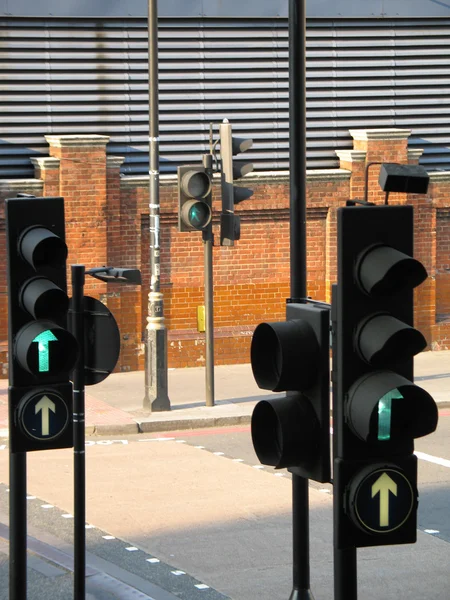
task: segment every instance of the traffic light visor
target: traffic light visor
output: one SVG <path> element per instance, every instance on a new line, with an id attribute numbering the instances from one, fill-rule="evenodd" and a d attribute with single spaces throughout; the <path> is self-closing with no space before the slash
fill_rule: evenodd
<path id="1" fill-rule="evenodd" d="M 379 313 L 372 315 L 361 323 L 356 332 L 356 346 L 361 357 L 371 366 L 377 368 L 387 367 L 391 364 L 400 363 L 419 353 L 426 348 L 427 343 L 422 333 L 391 315 Z"/>
<path id="2" fill-rule="evenodd" d="M 315 427 L 317 420 L 315 413 L 309 403 L 299 395 L 261 401 L 254 407 L 251 423 L 252 439 L 255 451 L 261 463 L 278 468 L 292 467 L 298 464 L 299 457 L 310 457 L 312 448 L 318 444 L 318 437 L 315 433 Z"/>
<path id="3" fill-rule="evenodd" d="M 210 223 L 212 216 L 211 207 L 207 203 L 203 201 L 192 200 L 184 203 L 181 209 L 181 217 L 184 223 L 197 230 L 202 230 Z"/>
<path id="4" fill-rule="evenodd" d="M 211 182 L 209 176 L 203 171 L 192 170 L 187 172 L 182 176 L 181 185 L 183 192 L 188 196 L 192 198 L 205 198 L 211 191 Z"/>
<path id="5" fill-rule="evenodd" d="M 40 375 L 44 374 L 55 375 L 72 371 L 78 356 L 78 345 L 73 335 L 68 331 L 50 321 L 40 320 L 30 322 L 19 331 L 14 341 L 14 353 L 21 367 L 33 375 Z"/>
<path id="6" fill-rule="evenodd" d="M 257 326 L 252 337 L 251 350 L 251 363 L 254 377 L 257 384 L 260 388 L 277 392 L 281 391 L 306 390 L 313 384 L 317 376 L 317 360 L 319 349 L 317 338 L 310 324 L 301 318 L 284 322 L 264 323 Z"/>
<path id="7" fill-rule="evenodd" d="M 42 266 L 47 266 L 55 268 L 64 266 L 67 258 L 68 252 L 67 246 L 61 238 L 49 230 L 43 227 L 37 226 L 26 230 L 19 240 L 19 252 L 28 263 L 36 270 Z"/>
<path id="8" fill-rule="evenodd" d="M 359 378 L 350 389 L 348 395 L 348 402 L 346 410 L 349 425 L 355 434 L 362 440 L 369 443 L 385 442 L 389 441 L 400 442 L 421 437 L 433 432 L 437 427 L 438 413 L 436 404 L 428 392 L 398 374 L 391 371 L 373 371 Z"/>
<path id="9" fill-rule="evenodd" d="M 66 315 L 69 307 L 69 300 L 66 293 L 49 279 L 42 277 L 35 277 L 25 282 L 20 291 L 19 300 L 22 307 L 24 308 L 36 319 L 54 318 L 58 320 Z"/>
<path id="10" fill-rule="evenodd" d="M 372 296 L 379 296 L 396 293 L 404 288 L 415 288 L 427 279 L 427 273 L 423 265 L 413 258 L 389 246 L 383 245 L 377 245 L 365 249 L 361 254 L 356 263 L 356 280 L 363 291 Z"/>

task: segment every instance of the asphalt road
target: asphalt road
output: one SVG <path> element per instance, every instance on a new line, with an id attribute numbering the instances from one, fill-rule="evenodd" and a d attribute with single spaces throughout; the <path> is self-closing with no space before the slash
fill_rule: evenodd
<path id="1" fill-rule="evenodd" d="M 119 439 L 93 438 L 87 439 L 87 502 L 88 600 L 175 600 L 223 600 L 275 600 L 287 598 L 291 592 L 290 475 L 284 471 L 276 474 L 269 467 L 261 468 L 253 450 L 248 426 L 124 437 Z M 419 536 L 417 545 L 358 550 L 359 590 L 363 600 L 448 600 L 450 561 L 450 409 L 442 410 L 437 432 L 416 442 L 419 459 Z M 70 600 L 72 584 L 71 555 L 73 536 L 72 475 L 72 451 L 60 450 L 28 454 L 28 534 L 33 537 L 28 560 L 29 600 Z M 332 487 L 311 482 L 311 558 L 312 588 L 316 600 L 332 600 Z M 8 450 L 0 441 L 0 515 L 0 600 L 7 600 L 8 507 L 7 476 Z"/>
<path id="2" fill-rule="evenodd" d="M 442 409 L 440 413 L 439 425 L 436 432 L 421 439 L 416 440 L 415 447 L 419 460 L 418 474 L 419 497 L 418 528 L 425 532 L 433 531 L 433 535 L 450 543 L 450 409 Z M 260 468 L 260 464 L 252 446 L 250 438 L 250 427 L 218 428 L 205 431 L 197 430 L 190 432 L 175 432 L 169 434 L 185 440 L 187 444 L 197 446 L 202 445 L 209 451 L 215 453 L 221 453 L 232 459 L 238 459 L 255 468 Z M 311 481 L 310 486 L 317 489 L 328 490 L 332 495 L 332 486 L 327 484 L 321 484 Z M 285 477 L 291 477 L 285 470 L 281 470 Z M 445 464 L 438 464 L 442 458 Z M 270 466 L 264 468 L 270 471 Z"/>

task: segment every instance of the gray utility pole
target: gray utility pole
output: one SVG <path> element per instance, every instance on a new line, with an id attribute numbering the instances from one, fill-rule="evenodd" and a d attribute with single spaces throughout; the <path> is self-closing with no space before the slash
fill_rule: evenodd
<path id="1" fill-rule="evenodd" d="M 159 189 L 159 137 L 158 114 L 158 29 L 157 0 L 149 0 L 148 7 L 149 81 L 149 192 L 150 246 L 150 257 L 151 275 L 145 345 L 145 384 L 144 409 L 151 411 L 166 411 L 171 409 L 168 394 L 167 359 L 167 331 L 164 324 L 163 295 L 160 290 L 160 212 Z"/>

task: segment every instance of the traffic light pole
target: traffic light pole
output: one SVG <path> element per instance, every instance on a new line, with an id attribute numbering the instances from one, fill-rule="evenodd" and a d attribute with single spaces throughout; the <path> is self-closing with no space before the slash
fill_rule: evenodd
<path id="1" fill-rule="evenodd" d="M 86 545 L 86 534 L 85 530 L 86 516 L 86 494 L 85 455 L 85 398 L 84 349 L 84 299 L 85 265 L 71 265 L 72 279 L 72 316 L 73 332 L 79 348 L 78 360 L 73 372 L 73 427 L 74 449 L 74 596 L 75 600 L 85 600 Z"/>
<path id="2" fill-rule="evenodd" d="M 26 494 L 26 452 L 12 453 L 10 447 L 10 492 L 9 496 L 10 532 L 9 542 L 10 546 L 9 573 L 9 596 L 10 600 L 22 600 L 26 599 L 27 591 L 27 517 Z"/>
<path id="3" fill-rule="evenodd" d="M 344 549 L 338 548 L 335 542 L 333 548 L 334 580 L 334 600 L 357 600 L 357 551 L 355 547 L 349 547 Z M 334 419 L 333 427 L 337 428 L 337 421 L 339 417 L 337 398 L 337 366 L 338 362 L 337 341 L 337 336 L 341 334 L 336 330 L 337 322 L 337 284 L 332 285 L 332 330 L 333 334 L 332 343 L 333 367 L 334 374 L 332 378 L 332 404 Z M 343 450 L 342 446 L 343 440 L 340 439 L 338 435 L 333 434 L 333 456 L 340 456 Z M 339 518 L 336 502 L 333 507 L 334 514 L 333 516 L 334 538 L 337 538 L 337 525 Z"/>
<path id="4" fill-rule="evenodd" d="M 214 334 L 213 311 L 213 239 L 212 226 L 210 223 L 203 235 L 204 239 L 204 290 L 205 312 L 205 334 L 206 352 L 205 393 L 205 405 L 211 407 L 215 405 L 214 395 Z"/>
<path id="5" fill-rule="evenodd" d="M 290 152 L 289 160 L 290 164 L 290 290 L 292 299 L 306 299 L 306 293 L 306 87 L 306 0 L 289 0 L 289 109 L 290 121 L 289 130 Z M 309 499 L 308 480 L 293 473 L 292 477 L 293 487 L 293 589 L 289 600 L 313 600 L 310 584 L 309 531 Z"/>
<path id="6" fill-rule="evenodd" d="M 204 247 L 204 290 L 205 312 L 205 333 L 206 355 L 205 386 L 205 404 L 210 407 L 214 406 L 215 402 L 214 377 L 214 330 L 213 307 L 213 248 L 214 240 L 213 236 L 212 223 L 210 222 L 206 229 L 202 232 Z M 209 173 L 212 178 L 212 153 L 203 155 L 203 163 L 205 168 L 209 170 Z"/>

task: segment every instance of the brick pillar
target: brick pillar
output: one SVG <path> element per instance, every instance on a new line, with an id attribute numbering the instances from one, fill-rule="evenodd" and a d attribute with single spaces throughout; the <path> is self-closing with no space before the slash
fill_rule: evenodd
<path id="1" fill-rule="evenodd" d="M 360 150 L 344 150 L 340 151 L 335 151 L 340 160 L 340 168 L 351 172 L 351 176 L 349 188 L 349 199 L 363 199 L 364 195 L 364 178 L 367 152 Z"/>
<path id="2" fill-rule="evenodd" d="M 46 139 L 50 147 L 50 155 L 60 160 L 60 170 L 59 194 L 65 198 L 66 234 L 69 251 L 68 264 L 84 264 L 87 268 L 106 265 L 107 261 L 107 217 L 106 176 L 106 146 L 110 137 L 98 135 L 48 135 Z M 106 290 L 106 284 L 87 276 L 86 281 L 86 295 L 98 296 Z"/>
<path id="3" fill-rule="evenodd" d="M 58 158 L 50 157 L 42 157 L 40 158 L 32 158 L 30 159 L 34 167 L 36 179 L 41 179 L 43 184 L 42 195 L 45 196 L 60 196 L 60 161 Z"/>
<path id="4" fill-rule="evenodd" d="M 122 196 L 120 168 L 124 161 L 124 157 L 116 156 L 107 156 L 107 265 L 124 268 L 140 268 L 140 213 L 136 203 L 137 195 Z M 115 371 L 124 371 L 137 370 L 139 366 L 140 349 L 142 344 L 141 287 L 129 285 L 112 283 L 108 285 L 107 298 L 107 305 L 116 317 L 121 336 L 121 352 L 117 366 Z M 130 221 L 134 226 L 127 228 Z"/>
<path id="5" fill-rule="evenodd" d="M 326 222 L 326 233 L 325 231 L 326 240 L 325 244 L 326 254 L 325 258 L 326 262 L 326 294 L 325 301 L 331 304 L 332 298 L 332 285 L 337 282 L 337 207 L 332 206 L 328 212 Z"/>
<path id="6" fill-rule="evenodd" d="M 430 276 L 434 276 L 436 313 L 433 325 L 431 346 L 433 350 L 450 349 L 450 208 L 449 204 L 450 192 L 450 171 L 430 173 L 430 186 L 429 190 L 433 203 L 435 214 L 435 246 L 436 250 L 434 272 L 428 271 Z"/>
<path id="7" fill-rule="evenodd" d="M 122 266 L 120 263 L 123 257 L 122 250 L 120 220 L 121 222 L 121 192 L 120 188 L 121 182 L 121 177 L 120 170 L 125 158 L 121 156 L 108 156 L 106 164 L 107 182 L 107 259 L 108 265 L 117 266 Z"/>
<path id="8" fill-rule="evenodd" d="M 422 263 L 426 269 L 428 274 L 427 280 L 414 290 L 414 324 L 424 335 L 428 344 L 432 346 L 433 340 L 433 330 L 436 320 L 436 236 L 436 211 L 429 197 L 408 195 L 407 203 L 414 206 L 414 257 Z"/>
<path id="9" fill-rule="evenodd" d="M 423 149 L 408 149 L 408 141 L 411 131 L 407 129 L 363 129 L 349 131 L 354 139 L 354 149 L 335 152 L 340 159 L 340 167 L 352 171 L 351 192 L 351 199 L 363 199 L 365 190 L 365 171 L 368 164 L 374 162 L 384 163 L 417 164 L 423 152 Z M 436 281 L 434 276 L 436 269 L 436 211 L 429 196 L 417 195 L 389 194 L 389 204 L 410 204 L 414 206 L 415 250 L 415 257 L 423 263 L 430 275 L 427 281 L 415 291 L 415 324 L 425 336 L 429 344 L 433 344 L 433 330 L 436 313 Z M 380 204 L 384 203 L 385 193 L 381 190 L 378 182 L 380 166 L 375 165 L 370 167 L 368 182 L 368 200 Z M 334 227 L 333 216 L 330 211 L 328 228 L 331 233 Z M 332 269 L 333 263 L 331 259 L 329 268 Z"/>
<path id="10" fill-rule="evenodd" d="M 112 212 L 114 206 L 114 214 L 118 215 L 118 220 L 112 223 L 111 241 L 116 247 L 112 252 L 120 267 L 141 269 L 141 276 L 143 267 L 141 259 L 142 242 L 141 235 L 143 206 L 148 207 L 148 178 L 134 177 L 118 180 L 119 186 L 113 190 L 108 186 L 113 192 L 113 197 L 107 199 Z M 118 322 L 121 333 L 121 353 L 118 365 L 118 369 L 122 371 L 132 371 L 143 367 L 143 329 L 142 306 L 143 302 L 141 286 L 124 285 L 119 287 L 114 285 L 116 294 L 114 299 L 110 299 L 118 309 Z M 145 181 L 144 188 L 138 185 Z"/>
<path id="11" fill-rule="evenodd" d="M 357 129 L 349 131 L 354 140 L 354 150 L 366 152 L 364 169 L 368 163 L 375 162 L 408 164 L 408 140 L 411 133 L 411 129 Z M 384 203 L 384 193 L 380 189 L 378 182 L 380 166 L 375 165 L 370 167 L 369 171 L 368 188 L 368 197 L 369 201 L 380 203 Z"/>

